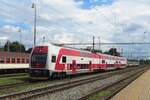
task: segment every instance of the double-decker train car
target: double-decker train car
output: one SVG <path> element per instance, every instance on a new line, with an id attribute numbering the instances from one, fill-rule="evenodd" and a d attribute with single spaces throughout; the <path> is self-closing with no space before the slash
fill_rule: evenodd
<path id="1" fill-rule="evenodd" d="M 61 47 L 47 43 L 43 44 L 35 46 L 31 53 L 30 58 L 30 69 L 29 67 L 30 76 L 33 78 L 40 78 L 59 77 L 63 77 L 66 75 L 76 74 L 81 73 L 89 73 L 100 70 L 105 70 L 121 68 L 125 68 L 127 65 L 127 59 L 123 57 L 119 57 L 103 54 L 97 53 L 93 53 L 86 51 L 69 48 L 63 47 Z"/>
<path id="2" fill-rule="evenodd" d="M 131 66 L 136 66 L 140 65 L 140 62 L 137 60 L 128 60 L 127 65 L 128 63 L 129 68 Z"/>
<path id="3" fill-rule="evenodd" d="M 10 52 L 0 51 L 0 74 L 15 72 L 15 73 L 18 72 L 23 72 L 29 68 L 29 54 L 27 53 L 22 53 Z"/>

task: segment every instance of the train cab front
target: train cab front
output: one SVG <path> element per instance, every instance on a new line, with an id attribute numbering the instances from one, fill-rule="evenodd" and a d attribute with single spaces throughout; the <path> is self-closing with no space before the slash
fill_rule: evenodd
<path id="1" fill-rule="evenodd" d="M 34 47 L 34 48 L 31 54 L 30 59 L 30 68 L 29 72 L 31 77 L 31 79 L 48 79 L 49 75 L 49 72 L 47 68 L 47 64 L 48 52 L 48 46 L 38 46 Z"/>

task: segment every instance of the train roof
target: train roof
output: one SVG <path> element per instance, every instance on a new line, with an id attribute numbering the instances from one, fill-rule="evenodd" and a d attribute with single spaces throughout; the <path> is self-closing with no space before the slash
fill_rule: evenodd
<path id="1" fill-rule="evenodd" d="M 2 57 L 6 56 L 4 57 L 11 57 L 9 56 L 14 57 L 19 57 L 21 54 L 21 57 L 29 57 L 30 54 L 28 53 L 23 53 L 13 52 L 1 51 L 0 52 L 0 57 L 4 56 Z"/>
<path id="2" fill-rule="evenodd" d="M 123 57 L 120 57 L 106 54 L 100 53 L 95 53 L 88 51 L 75 48 L 68 47 L 64 46 L 61 46 L 50 43 L 42 43 L 44 44 L 40 44 L 36 46 L 53 46 L 61 48 L 64 48 L 72 50 L 76 50 L 84 53 L 88 53 L 97 54 L 105 58 L 107 58 L 114 59 L 112 58 L 117 59 L 125 60 L 127 58 Z"/>

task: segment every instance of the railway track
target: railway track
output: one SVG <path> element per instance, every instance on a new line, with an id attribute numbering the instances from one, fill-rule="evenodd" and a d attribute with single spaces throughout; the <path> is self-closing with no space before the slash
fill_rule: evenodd
<path id="1" fill-rule="evenodd" d="M 32 83 L 24 82 L 20 82 L 22 83 L 17 83 L 4 85 L 0 85 L 0 91 L 2 89 L 6 89 L 15 87 L 27 85 L 31 84 Z"/>
<path id="2" fill-rule="evenodd" d="M 104 100 L 108 100 L 116 94 L 121 90 L 124 88 L 134 80 L 136 79 L 146 71 L 144 68 L 143 70 L 139 71 L 136 72 L 124 78 L 113 83 L 103 85 L 102 87 L 95 89 L 97 90 L 92 91 L 89 93 L 81 97 L 79 100 L 88 100 L 89 98 L 90 97 L 96 94 L 107 90 L 108 89 L 113 87 L 114 89 L 115 85 L 117 88 L 117 85 L 121 85 L 120 84 L 124 86 L 121 86 L 115 90 L 110 94 L 108 96 L 101 98 Z M 126 83 L 123 82 L 126 81 L 130 81 Z"/>
<path id="3" fill-rule="evenodd" d="M 100 80 L 111 77 L 113 75 L 115 75 L 125 73 L 129 73 L 131 71 L 133 71 L 134 68 L 131 68 L 130 71 L 129 70 L 129 69 L 111 72 L 100 74 L 102 75 L 97 75 L 97 76 L 84 79 L 76 80 L 73 81 L 71 80 L 67 82 L 61 83 L 55 84 L 57 85 L 48 86 L 41 88 L 37 89 L 24 92 L 17 93 L 9 95 L 1 96 L 0 99 L 4 100 L 8 99 L 6 100 L 11 99 L 16 99 L 14 100 L 18 99 L 25 100 L 39 97 L 40 96 L 46 95 L 47 94 L 56 92 L 67 89 L 81 85 L 89 83 L 95 81 Z M 145 70 L 142 68 L 140 68 L 139 71 L 143 70 L 141 69 Z"/>
<path id="4" fill-rule="evenodd" d="M 52 81 L 54 82 L 52 83 L 60 81 L 58 80 L 54 81 L 54 80 L 50 80 L 46 81 L 42 82 L 44 81 L 30 82 L 28 81 L 30 80 L 26 80 L 25 82 L 16 83 L 12 84 L 0 85 L 0 89 L 6 89 L 7 90 L 9 88 L 15 88 L 20 86 L 31 85 L 43 82 L 44 83 L 49 82 L 51 85 Z M 123 72 L 123 70 L 127 70 L 130 69 L 128 70 L 133 69 L 133 71 L 136 67 L 129 67 L 131 68 L 122 69 Z M 109 73 L 109 71 L 105 72 L 104 72 L 101 74 L 105 73 Z M 85 75 L 82 75 L 81 78 L 83 76 L 84 78 Z M 80 77 L 79 76 L 77 77 L 76 78 Z M 115 69 L 114 71 L 116 71 Z M 121 70 L 120 69 L 120 71 L 121 71 Z M 18 75 L 18 74 L 17 73 L 17 75 Z M 24 75 L 24 74 L 23 73 L 23 75 Z M 25 75 L 26 75 L 26 74 L 25 73 Z M 91 73 L 91 75 L 92 75 L 92 74 Z M 15 74 L 15 76 L 16 76 L 16 75 Z M 12 76 L 11 75 L 11 77 L 12 77 Z"/>
<path id="5" fill-rule="evenodd" d="M 144 70 L 143 72 L 141 72 L 137 74 L 136 74 L 129 79 L 129 77 L 124 79 L 123 80 L 118 82 L 115 84 L 109 85 L 111 86 L 106 87 L 106 89 L 111 88 L 113 85 L 114 87 L 118 85 L 123 84 L 123 86 L 122 86 L 114 91 L 113 93 L 105 98 L 105 100 L 109 100 L 110 99 L 119 92 L 133 81 L 135 80 L 145 72 Z M 124 81 L 130 81 L 125 84 L 124 83 Z"/>
<path id="6" fill-rule="evenodd" d="M 18 73 L 16 74 L 0 74 L 0 78 L 10 77 L 23 76 L 28 75 L 28 73 Z"/>
<path id="7" fill-rule="evenodd" d="M 28 83 L 27 78 L 29 77 L 27 73 L 23 73 L 19 74 L 15 74 L 3 75 L 0 76 L 0 89 L 10 88 L 13 87 L 23 85 Z"/>

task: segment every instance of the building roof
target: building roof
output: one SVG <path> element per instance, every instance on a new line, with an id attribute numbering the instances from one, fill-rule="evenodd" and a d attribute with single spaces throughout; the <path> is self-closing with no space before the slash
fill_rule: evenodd
<path id="1" fill-rule="evenodd" d="M 30 54 L 28 53 L 24 53 L 12 52 L 0 51 L 0 57 L 3 57 L 1 56 L 6 57 L 21 57 L 19 56 L 24 57 L 26 58 L 29 57 Z"/>

